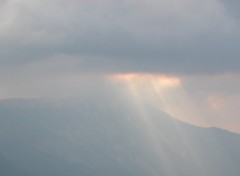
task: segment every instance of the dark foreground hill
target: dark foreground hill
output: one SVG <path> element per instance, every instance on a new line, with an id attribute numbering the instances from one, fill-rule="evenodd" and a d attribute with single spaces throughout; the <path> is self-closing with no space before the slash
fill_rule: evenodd
<path id="1" fill-rule="evenodd" d="M 0 156 L 5 156 L 0 158 L 0 176 L 24 176 L 28 173 L 32 176 L 160 176 L 185 176 L 189 175 L 200 176 L 240 176 L 240 136 L 220 129 L 212 128 L 201 128 L 184 123 L 171 118 L 156 108 L 148 105 L 144 105 L 144 109 L 139 110 L 130 103 L 120 103 L 106 102 L 100 99 L 92 101 L 72 101 L 62 102 L 39 100 L 9 100 L 0 102 Z M 10 170 L 11 174 L 4 174 Z"/>

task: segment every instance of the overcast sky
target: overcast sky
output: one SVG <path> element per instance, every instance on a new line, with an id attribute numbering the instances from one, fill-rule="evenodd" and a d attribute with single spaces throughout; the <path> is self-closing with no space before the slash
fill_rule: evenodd
<path id="1" fill-rule="evenodd" d="M 26 98 L 56 96 L 62 95 L 73 96 L 78 94 L 79 90 L 87 92 L 89 88 L 93 90 L 104 88 L 108 77 L 115 74 L 133 73 L 170 75 L 181 79 L 181 86 L 199 110 L 211 125 L 221 127 L 240 132 L 240 128 L 236 124 L 240 123 L 240 111 L 238 107 L 240 100 L 240 13 L 240 1 L 236 0 L 90 0 L 0 0 L 0 95 L 1 99 L 12 98 Z"/>
<path id="2" fill-rule="evenodd" d="M 75 68 L 80 72 L 99 72 L 127 72 L 131 71 L 138 72 L 156 72 L 184 74 L 195 73 L 217 73 L 239 71 L 240 66 L 239 51 L 240 38 L 239 25 L 240 13 L 237 8 L 240 4 L 237 0 L 166 0 L 99 0 L 93 0 L 89 1 L 81 0 L 30 0 L 0 0 L 0 25 L 1 67 L 26 64 L 33 62 L 44 62 L 60 55 L 66 58 L 66 63 L 70 57 L 80 64 Z"/>

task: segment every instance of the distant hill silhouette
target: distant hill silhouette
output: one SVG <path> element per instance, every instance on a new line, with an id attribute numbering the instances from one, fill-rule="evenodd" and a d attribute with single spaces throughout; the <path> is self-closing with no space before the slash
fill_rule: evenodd
<path id="1" fill-rule="evenodd" d="M 198 127 L 182 122 L 170 117 L 155 107 L 149 105 L 145 105 L 144 114 L 139 113 L 131 103 L 104 101 L 103 99 L 93 100 L 84 99 L 72 101 L 22 100 L 16 100 L 0 101 L 0 153 L 8 158 L 5 158 L 0 155 L 0 176 L 29 176 L 24 171 L 32 176 L 150 176 L 185 176 L 189 175 L 200 176 L 239 176 L 240 172 L 240 135 L 219 129 L 215 128 L 204 128 Z"/>

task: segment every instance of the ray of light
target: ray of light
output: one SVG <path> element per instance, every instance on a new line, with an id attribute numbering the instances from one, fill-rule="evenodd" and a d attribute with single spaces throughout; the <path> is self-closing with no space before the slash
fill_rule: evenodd
<path id="1" fill-rule="evenodd" d="M 151 104 L 157 107 L 168 114 L 180 120 L 200 126 L 206 127 L 211 125 L 202 118 L 201 119 L 201 114 L 197 109 L 195 105 L 184 90 L 181 84 L 181 79 L 177 77 L 173 77 L 161 75 L 147 74 L 136 74 L 130 73 L 132 74 L 121 74 L 113 75 L 112 77 L 115 81 L 119 81 L 129 87 L 136 87 L 131 89 L 131 94 L 137 94 L 142 98 L 138 98 L 138 101 L 143 101 Z"/>
<path id="2" fill-rule="evenodd" d="M 144 74 L 119 74 L 112 77 L 114 81 L 119 81 L 124 84 L 127 92 L 134 103 L 136 111 L 138 112 L 140 120 L 144 127 L 145 132 L 146 132 L 149 138 L 149 142 L 151 142 L 151 146 L 156 153 L 156 157 L 165 161 L 161 162 L 164 167 L 166 172 L 170 175 L 176 175 L 176 171 L 169 169 L 171 166 L 171 159 L 163 151 L 166 144 L 168 148 L 174 147 L 161 142 L 168 140 L 167 139 L 159 140 L 158 127 L 154 123 L 151 118 L 149 118 L 150 115 L 146 106 L 150 104 L 172 116 L 181 120 L 186 121 L 200 125 L 204 126 L 205 125 L 204 121 L 200 122 L 195 120 L 194 117 L 199 115 L 193 103 L 184 91 L 181 85 L 181 79 L 177 77 L 172 77 L 160 75 Z M 198 157 L 196 153 L 189 144 L 188 140 L 185 135 L 180 126 L 175 122 L 175 129 L 181 137 L 184 142 L 184 149 L 186 153 L 194 159 L 195 164 L 200 168 L 202 164 Z M 158 171 L 153 169 L 151 172 L 154 175 L 158 175 Z"/>
<path id="3" fill-rule="evenodd" d="M 142 100 L 141 94 L 139 90 L 139 86 L 143 86 L 144 88 L 143 89 L 144 93 L 148 92 L 149 93 L 145 84 L 145 78 L 141 78 L 136 76 L 137 75 L 126 75 L 126 78 L 121 76 L 126 81 L 128 90 L 131 95 L 135 105 L 135 109 L 137 110 L 139 117 L 141 120 L 142 124 L 144 124 L 144 129 L 147 134 L 150 144 L 151 142 L 151 148 L 155 151 L 159 151 L 155 153 L 158 155 L 157 158 L 164 158 L 165 162 L 162 163 L 164 169 L 165 169 L 164 173 L 165 172 L 171 175 L 176 175 L 175 171 L 167 168 L 171 167 L 170 166 L 170 160 L 166 158 L 169 157 L 164 153 L 160 151 L 163 151 L 163 146 L 159 143 L 158 139 L 156 126 L 153 124 L 150 118 L 148 118 L 149 115 L 144 106 L 144 102 Z M 159 171 L 148 165 L 146 167 L 153 176 L 158 175 Z M 136 82 L 131 80 L 136 79 Z M 151 93 L 150 97 L 153 97 Z"/>

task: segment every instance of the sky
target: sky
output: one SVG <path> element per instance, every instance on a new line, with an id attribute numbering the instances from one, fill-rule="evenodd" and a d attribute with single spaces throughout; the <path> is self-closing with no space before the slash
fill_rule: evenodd
<path id="1" fill-rule="evenodd" d="M 26 0 L 0 0 L 0 99 L 73 96 L 101 90 L 123 89 L 131 95 L 133 90 L 141 97 L 141 101 L 147 101 L 159 106 L 169 114 L 184 121 L 202 126 L 214 126 L 240 133 L 240 111 L 238 107 L 240 100 L 240 51 L 238 47 L 240 43 L 240 2 L 235 0 L 120 0 Z M 152 98 L 146 98 L 150 93 Z M 156 100 L 156 95 L 161 100 Z"/>

